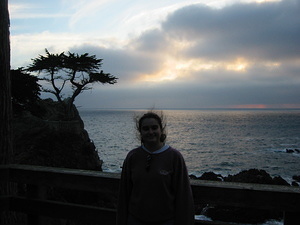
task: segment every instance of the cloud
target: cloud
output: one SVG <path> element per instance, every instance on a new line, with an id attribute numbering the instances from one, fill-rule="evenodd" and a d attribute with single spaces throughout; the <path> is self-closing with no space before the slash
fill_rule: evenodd
<path id="1" fill-rule="evenodd" d="M 26 1 L 26 4 L 22 1 L 14 1 L 16 2 L 9 3 L 9 7 L 10 17 L 14 19 L 35 19 L 35 20 L 39 19 L 52 18 L 56 18 L 67 17 L 68 15 L 69 14 L 48 10 L 52 8 L 50 7 L 46 7 L 49 5 L 42 4 L 38 4 L 35 2 L 31 1 Z M 52 1 L 52 4 L 58 4 L 54 1 Z"/>
<path id="2" fill-rule="evenodd" d="M 130 42 L 128 45 L 129 48 L 134 50 L 137 51 L 142 51 L 146 52 L 150 54 L 159 53 L 163 53 L 167 51 L 170 51 L 171 46 L 169 44 L 167 37 L 158 29 L 151 29 L 141 34 L 139 37 L 132 40 Z"/>
<path id="3" fill-rule="evenodd" d="M 161 64 L 162 59 L 154 55 L 149 55 L 144 53 L 144 52 L 132 50 L 118 48 L 114 49 L 97 46 L 89 45 L 83 45 L 83 46 L 71 48 L 71 52 L 77 52 L 81 54 L 88 52 L 91 55 L 95 55 L 99 58 L 103 59 L 102 67 L 104 71 L 113 74 L 119 78 L 118 82 L 122 84 L 126 84 L 134 82 L 143 74 L 148 73 L 153 73 L 158 70 Z"/>
<path id="4" fill-rule="evenodd" d="M 196 57 L 210 59 L 217 59 L 232 58 L 242 55 L 248 58 L 257 59 L 262 58 L 275 59 L 273 60 L 295 57 L 299 57 L 300 47 L 300 12 L 300 5 L 298 1 L 288 0 L 287 1 L 258 4 L 253 3 L 243 4 L 237 4 L 220 9 L 215 9 L 200 5 L 192 5 L 178 10 L 168 17 L 161 27 L 171 36 L 175 38 L 193 42 L 193 45 L 184 52 L 187 57 Z"/>
<path id="5" fill-rule="evenodd" d="M 85 22 L 90 18 L 94 19 L 96 15 L 100 12 L 102 13 L 100 14 L 105 14 L 105 12 L 104 7 L 109 3 L 111 3 L 115 1 L 107 0 L 84 0 L 82 1 L 73 1 L 72 3 L 71 12 L 72 10 L 72 15 L 70 18 L 69 22 L 71 27 L 74 27 L 78 25 L 78 23 L 82 24 L 81 21 L 85 21 Z M 64 2 L 65 6 L 70 4 L 69 0 Z"/>
<path id="6" fill-rule="evenodd" d="M 136 102 L 142 102 L 151 105 L 155 103 L 159 106 L 172 107 L 221 107 L 239 105 L 291 105 L 299 103 L 300 92 L 297 88 L 300 84 L 299 72 L 300 50 L 299 32 L 300 24 L 299 4 L 294 1 L 286 1 L 260 4 L 253 3 L 237 4 L 218 9 L 196 4 L 176 10 L 163 22 L 161 28 L 148 30 L 128 43 L 123 50 L 98 49 L 99 54 L 105 56 L 104 65 L 108 60 L 114 63 L 115 67 L 109 62 L 108 69 L 115 70 L 116 75 L 120 74 L 120 85 L 124 78 L 128 83 L 138 80 L 136 84 L 145 87 L 139 91 L 132 86 L 115 92 L 124 99 L 119 104 L 134 107 Z M 133 95 L 138 92 L 138 96 Z"/>

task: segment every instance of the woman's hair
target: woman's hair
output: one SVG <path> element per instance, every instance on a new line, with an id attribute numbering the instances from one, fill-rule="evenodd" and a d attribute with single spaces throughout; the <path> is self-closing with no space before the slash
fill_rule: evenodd
<path id="1" fill-rule="evenodd" d="M 152 112 L 154 111 L 149 111 L 141 116 L 137 116 L 135 120 L 136 120 L 136 126 L 139 136 L 140 141 L 143 143 L 143 141 L 141 138 L 141 134 L 140 136 L 141 131 L 142 123 L 144 119 L 151 119 L 149 118 L 155 119 L 158 123 L 160 127 L 162 134 L 160 138 L 161 143 L 162 142 L 165 142 L 167 136 L 166 133 L 166 124 L 165 122 L 163 113 L 161 112 L 159 116 L 158 113 Z"/>

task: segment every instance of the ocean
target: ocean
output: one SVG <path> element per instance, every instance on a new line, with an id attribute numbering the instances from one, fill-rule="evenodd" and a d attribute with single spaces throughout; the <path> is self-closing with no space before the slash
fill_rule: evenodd
<path id="1" fill-rule="evenodd" d="M 233 175 L 241 171 L 254 168 L 266 170 L 271 176 L 280 176 L 291 183 L 293 175 L 300 175 L 300 153 L 287 153 L 285 149 L 300 149 L 300 110 L 267 110 L 162 110 L 167 124 L 167 143 L 181 152 L 185 160 L 189 173 L 200 177 L 205 172 L 214 172 L 226 176 L 230 174 Z M 103 170 L 107 172 L 120 172 L 123 161 L 130 150 L 140 145 L 135 126 L 134 118 L 146 112 L 145 110 L 127 110 L 123 109 L 117 110 L 85 109 L 79 109 L 80 115 L 84 122 L 85 128 L 94 144 L 103 163 Z"/>

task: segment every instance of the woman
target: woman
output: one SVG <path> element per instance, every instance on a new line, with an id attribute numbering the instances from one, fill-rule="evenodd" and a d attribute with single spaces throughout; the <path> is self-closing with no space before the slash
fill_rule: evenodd
<path id="1" fill-rule="evenodd" d="M 165 144 L 166 136 L 162 118 L 155 113 L 151 112 L 145 114 L 138 120 L 137 125 L 141 140 L 142 145 L 139 147 L 130 151 L 124 161 L 122 170 L 117 218 L 117 225 L 190 225 L 194 223 L 194 208 L 192 194 L 186 166 L 183 158 L 179 151 Z"/>

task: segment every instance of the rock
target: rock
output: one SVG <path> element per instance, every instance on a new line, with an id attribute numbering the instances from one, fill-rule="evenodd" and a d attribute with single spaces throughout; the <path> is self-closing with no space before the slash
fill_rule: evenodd
<path id="1" fill-rule="evenodd" d="M 273 178 L 273 180 L 272 184 L 277 185 L 283 185 L 290 186 L 290 184 L 280 176 L 277 176 Z"/>
<path id="2" fill-rule="evenodd" d="M 224 177 L 224 181 L 228 182 L 232 182 L 251 183 L 265 184 L 282 185 L 289 185 L 289 183 L 279 176 L 277 176 L 273 178 L 264 170 L 252 169 L 248 170 L 246 170 L 239 173 L 235 175 L 229 175 L 228 177 Z"/>
<path id="3" fill-rule="evenodd" d="M 295 176 L 292 177 L 295 181 L 300 182 L 300 176 L 293 175 Z"/>
<path id="4" fill-rule="evenodd" d="M 292 177 L 294 181 L 292 181 L 292 186 L 298 186 L 296 187 L 300 186 L 300 176 L 295 175 Z"/>
<path id="5" fill-rule="evenodd" d="M 228 182 L 232 182 L 251 183 L 268 184 L 272 184 L 273 181 L 272 178 L 266 171 L 262 170 L 254 169 L 249 169 L 251 170 L 246 170 L 239 173 L 235 175 L 229 175 L 228 177 L 224 177 L 224 181 Z"/>
<path id="6" fill-rule="evenodd" d="M 193 175 L 189 175 L 190 179 L 200 180 L 204 180 L 219 181 L 223 181 L 223 179 L 222 175 L 218 174 L 216 174 L 213 172 L 206 172 L 204 173 L 199 177 L 196 176 L 192 174 Z"/>
<path id="7" fill-rule="evenodd" d="M 190 180 L 191 179 L 195 179 L 193 180 L 198 179 L 195 175 L 194 175 L 193 174 L 189 175 Z"/>
<path id="8" fill-rule="evenodd" d="M 44 166 L 48 166 L 79 169 L 96 170 L 102 171 L 102 163 L 97 152 L 94 144 L 90 139 L 78 112 L 75 106 L 72 108 L 73 120 L 65 121 L 66 117 L 64 115 L 64 106 L 50 100 L 40 100 L 38 103 L 41 110 L 38 112 L 24 112 L 13 119 L 14 136 L 15 162 L 13 163 Z"/>
<path id="9" fill-rule="evenodd" d="M 266 210 L 252 209 L 247 209 L 234 207 L 220 206 L 214 206 L 208 208 L 205 215 L 209 217 L 213 220 L 238 223 L 262 223 L 266 220 L 271 219 L 281 219 L 283 213 L 279 212 L 275 212 Z M 289 185 L 284 179 L 280 177 L 281 176 L 272 178 L 266 171 L 262 170 L 254 169 L 243 171 L 235 175 L 229 175 L 226 177 L 224 177 L 224 181 L 229 182 L 254 183 L 265 184 Z"/>
<path id="10" fill-rule="evenodd" d="M 197 179 L 204 180 L 218 181 L 222 181 L 223 179 L 223 178 L 220 174 L 216 174 L 212 172 L 205 172 L 202 176 Z"/>
<path id="11" fill-rule="evenodd" d="M 300 150 L 296 148 L 294 149 L 286 149 L 286 153 L 300 153 Z"/>

